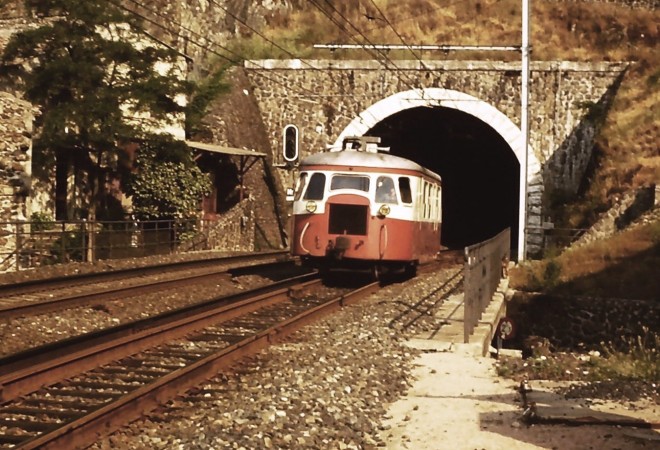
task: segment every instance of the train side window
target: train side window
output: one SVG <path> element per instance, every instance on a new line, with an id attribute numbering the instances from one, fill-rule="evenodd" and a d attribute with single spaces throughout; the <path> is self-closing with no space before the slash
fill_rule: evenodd
<path id="1" fill-rule="evenodd" d="M 306 183 L 308 174 L 306 172 L 302 172 L 304 173 L 301 173 L 295 188 L 294 201 L 296 201 L 300 200 L 302 193 L 306 187 Z"/>
<path id="2" fill-rule="evenodd" d="M 343 189 L 353 189 L 362 191 L 367 192 L 369 191 L 369 178 L 365 176 L 345 175 L 335 175 L 332 177 L 330 189 L 332 190 Z"/>
<path id="3" fill-rule="evenodd" d="M 429 219 L 433 219 L 433 218 L 435 214 L 435 186 L 433 185 L 429 185 Z"/>
<path id="4" fill-rule="evenodd" d="M 412 203 L 412 192 L 410 183 L 410 179 L 407 177 L 400 177 L 398 181 L 399 185 L 399 190 L 401 197 L 401 202 L 408 204 Z"/>
<path id="5" fill-rule="evenodd" d="M 303 198 L 306 200 L 322 200 L 324 196 L 325 184 L 326 178 L 325 174 L 321 173 L 314 173 L 310 178 L 309 183 Z"/>
<path id="6" fill-rule="evenodd" d="M 423 218 L 427 220 L 430 216 L 430 194 L 429 196 L 430 187 L 429 183 L 426 181 L 424 181 L 424 193 L 423 197 L 424 205 L 424 213 Z"/>
<path id="7" fill-rule="evenodd" d="M 393 181 L 391 177 L 386 177 L 380 176 L 377 180 L 376 186 L 375 201 L 379 203 L 390 203 L 394 204 L 398 203 L 396 193 L 395 186 Z"/>

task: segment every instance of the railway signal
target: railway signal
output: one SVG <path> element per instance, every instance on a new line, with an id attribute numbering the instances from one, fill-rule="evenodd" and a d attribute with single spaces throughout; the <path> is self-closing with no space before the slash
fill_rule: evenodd
<path id="1" fill-rule="evenodd" d="M 283 158 L 287 166 L 293 165 L 297 162 L 299 155 L 299 133 L 298 129 L 295 125 L 289 124 L 284 127 L 283 134 Z"/>

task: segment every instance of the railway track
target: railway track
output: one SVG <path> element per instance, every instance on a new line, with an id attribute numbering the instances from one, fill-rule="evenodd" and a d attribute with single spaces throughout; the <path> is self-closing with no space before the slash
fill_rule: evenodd
<path id="1" fill-rule="evenodd" d="M 74 448 L 87 445 L 127 422 L 147 413 L 165 400 L 214 375 L 221 369 L 247 354 L 255 352 L 310 322 L 378 289 L 378 283 L 373 283 L 343 294 L 313 301 L 299 301 L 300 293 L 320 282 L 316 274 L 310 274 L 239 294 L 219 298 L 154 317 L 30 350 L 0 360 L 0 448 Z"/>
<path id="2" fill-rule="evenodd" d="M 172 289 L 223 278 L 227 279 L 234 275 L 257 269 L 256 264 L 262 270 L 275 265 L 294 264 L 285 251 L 253 255 L 246 255 L 182 262 L 122 270 L 31 281 L 10 285 L 0 286 L 0 319 L 8 319 L 20 316 L 41 314 L 58 310 L 94 304 L 160 290 Z M 236 268 L 236 264 L 254 264 Z"/>
<path id="3" fill-rule="evenodd" d="M 409 304 L 403 311 L 391 320 L 390 325 L 401 329 L 408 329 L 434 315 L 435 311 L 442 305 L 446 298 L 462 289 L 464 278 L 464 272 L 462 264 L 456 264 L 459 259 L 454 254 L 450 254 L 444 261 L 435 262 L 424 267 L 422 272 L 431 272 L 436 270 L 440 267 L 447 267 L 448 275 L 447 279 L 442 282 L 432 291 L 418 299 L 413 303 Z"/>

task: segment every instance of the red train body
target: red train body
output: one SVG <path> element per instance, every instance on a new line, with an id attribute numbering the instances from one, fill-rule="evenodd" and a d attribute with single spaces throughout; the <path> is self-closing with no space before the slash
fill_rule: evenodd
<path id="1" fill-rule="evenodd" d="M 301 257 L 304 264 L 324 270 L 343 269 L 353 270 L 360 269 L 383 273 L 396 270 L 414 271 L 418 263 L 435 258 L 440 250 L 441 216 L 441 180 L 438 175 L 409 160 L 383 153 L 378 153 L 376 145 L 367 138 L 347 138 L 342 150 L 319 153 L 303 159 L 299 164 L 300 173 L 294 196 L 291 254 Z M 361 148 L 355 150 L 356 142 Z"/>

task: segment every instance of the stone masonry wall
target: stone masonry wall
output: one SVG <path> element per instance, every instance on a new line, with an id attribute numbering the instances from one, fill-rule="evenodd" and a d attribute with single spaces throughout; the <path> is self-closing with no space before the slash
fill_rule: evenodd
<path id="1" fill-rule="evenodd" d="M 226 81 L 231 87 L 230 92 L 219 97 L 210 107 L 204 121 L 210 133 L 192 139 L 220 145 L 253 150 L 267 154 L 266 159 L 260 159 L 249 169 L 244 180 L 248 196 L 256 200 L 259 206 L 254 211 L 257 234 L 256 249 L 280 248 L 283 244 L 283 233 L 286 228 L 286 206 L 282 200 L 283 196 L 281 182 L 274 176 L 271 144 L 268 139 L 262 117 L 254 97 L 251 93 L 251 87 L 242 68 L 237 68 L 229 73 Z M 232 157 L 235 161 L 238 157 Z"/>
<path id="2" fill-rule="evenodd" d="M 463 92 L 493 105 L 515 123 L 520 123 L 520 63 L 492 63 L 472 61 L 424 62 L 430 70 L 419 69 L 417 61 L 397 62 L 400 71 L 383 70 L 381 64 L 371 61 L 308 61 L 321 69 L 314 70 L 295 60 L 291 61 L 256 61 L 247 63 L 247 72 L 266 125 L 272 148 L 280 147 L 282 128 L 289 123 L 297 125 L 301 133 L 301 156 L 317 152 L 333 141 L 345 127 L 367 107 L 391 95 L 417 87 L 439 87 Z M 625 67 L 621 64 L 605 63 L 601 64 L 554 62 L 533 63 L 530 99 L 530 142 L 532 150 L 544 167 L 544 183 L 552 187 L 561 187 L 572 192 L 577 190 L 586 165 L 598 124 L 589 117 L 590 106 L 605 103 L 612 95 L 611 88 L 617 81 Z M 563 153 L 557 160 L 557 150 Z"/>
<path id="3" fill-rule="evenodd" d="M 425 61 L 423 69 L 417 61 L 397 61 L 398 70 L 386 70 L 376 61 L 266 61 L 246 61 L 246 70 L 265 125 L 271 148 L 279 148 L 283 127 L 292 123 L 299 128 L 301 157 L 323 150 L 338 137 L 344 128 L 364 110 L 379 101 L 400 92 L 422 87 L 451 89 L 467 94 L 492 105 L 516 124 L 520 124 L 520 63 L 469 61 Z M 576 193 L 588 164 L 602 116 L 593 113 L 605 114 L 627 65 L 618 63 L 534 62 L 532 66 L 530 101 L 530 146 L 541 165 L 536 174 L 529 167 L 528 208 L 528 226 L 539 230 L 542 224 L 542 205 L 544 192 L 560 189 L 572 194 Z M 543 237 L 530 233 L 528 242 L 533 246 L 539 246 Z M 280 171 L 282 183 L 288 183 L 289 172 Z"/>
<path id="4" fill-rule="evenodd" d="M 216 221 L 209 222 L 193 239 L 182 242 L 177 250 L 181 252 L 199 250 L 216 250 L 242 252 L 252 252 L 256 251 L 255 240 L 256 223 L 255 218 L 255 201 L 251 199 L 245 199 L 230 210 Z"/>
<path id="5" fill-rule="evenodd" d="M 8 222 L 24 220 L 29 213 L 29 198 L 31 187 L 31 157 L 32 145 L 31 141 L 33 114 L 32 105 L 6 92 L 0 92 L 0 240 L 0 267 L 4 267 L 11 258 L 9 254 L 15 247 L 15 228 Z"/>
<path id="6" fill-rule="evenodd" d="M 516 339 L 523 340 L 534 336 L 539 344 L 543 342 L 554 350 L 566 351 L 577 350 L 600 350 L 603 343 L 612 342 L 615 346 L 623 344 L 623 340 L 645 335 L 645 329 L 656 333 L 660 326 L 660 303 L 652 301 L 580 297 L 559 297 L 548 295 L 532 295 L 516 294 L 508 306 L 508 314 L 519 327 Z"/>
<path id="7" fill-rule="evenodd" d="M 648 212 L 660 218 L 660 185 L 655 185 L 642 188 L 638 190 L 629 192 L 622 196 L 612 208 L 602 215 L 600 219 L 567 250 L 569 251 L 592 242 L 608 238 L 617 232 L 625 228 Z"/>

